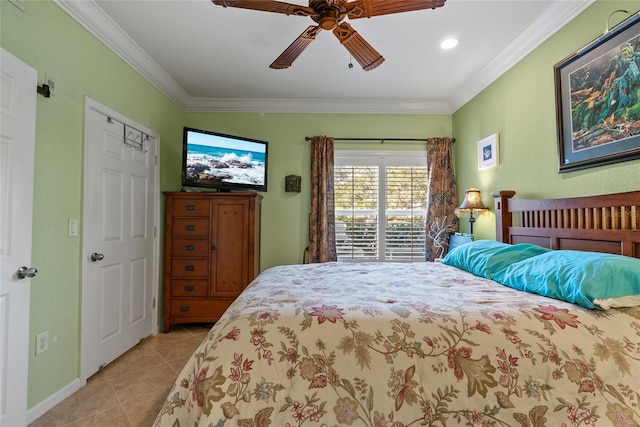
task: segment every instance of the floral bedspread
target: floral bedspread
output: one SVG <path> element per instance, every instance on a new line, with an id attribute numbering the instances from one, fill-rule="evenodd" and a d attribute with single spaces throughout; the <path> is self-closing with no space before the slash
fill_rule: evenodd
<path id="1" fill-rule="evenodd" d="M 275 267 L 264 272 L 249 286 L 215 325 L 182 370 L 156 420 L 155 426 L 239 426 L 243 427 L 342 426 L 448 426 L 455 425 L 508 426 L 640 426 L 640 309 L 589 310 L 564 302 L 517 291 L 440 263 L 391 264 L 387 263 L 356 264 L 328 263 Z"/>

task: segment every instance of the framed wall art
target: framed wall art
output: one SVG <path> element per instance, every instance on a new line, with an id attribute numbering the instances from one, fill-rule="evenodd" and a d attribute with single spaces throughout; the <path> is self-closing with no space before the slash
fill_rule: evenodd
<path id="1" fill-rule="evenodd" d="M 478 169 L 481 170 L 493 167 L 499 164 L 499 135 L 495 133 L 477 142 L 478 158 Z"/>
<path id="2" fill-rule="evenodd" d="M 559 172 L 565 172 L 640 158 L 640 12 L 636 14 L 556 65 L 554 69 L 559 160 Z"/>

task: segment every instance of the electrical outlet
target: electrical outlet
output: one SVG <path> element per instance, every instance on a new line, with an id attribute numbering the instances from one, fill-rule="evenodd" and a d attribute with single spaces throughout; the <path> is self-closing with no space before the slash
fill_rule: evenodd
<path id="1" fill-rule="evenodd" d="M 35 355 L 37 356 L 47 351 L 48 349 L 49 344 L 48 339 L 48 331 L 44 331 L 46 332 L 41 333 L 36 336 L 36 344 Z"/>

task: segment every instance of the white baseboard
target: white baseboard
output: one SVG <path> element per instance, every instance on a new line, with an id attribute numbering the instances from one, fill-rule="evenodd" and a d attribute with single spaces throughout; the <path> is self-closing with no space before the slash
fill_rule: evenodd
<path id="1" fill-rule="evenodd" d="M 81 385 L 80 379 L 78 378 L 54 393 L 27 411 L 27 422 L 30 424 L 68 397 L 80 389 Z"/>

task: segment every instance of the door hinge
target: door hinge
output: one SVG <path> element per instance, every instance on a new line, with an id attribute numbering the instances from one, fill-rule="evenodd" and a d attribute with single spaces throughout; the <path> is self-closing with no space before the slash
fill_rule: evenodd
<path id="1" fill-rule="evenodd" d="M 158 157 L 156 154 L 154 157 L 154 165 L 157 166 L 158 166 Z"/>
<path id="2" fill-rule="evenodd" d="M 157 226 L 154 226 L 153 229 L 153 237 L 157 237 Z"/>
<path id="3" fill-rule="evenodd" d="M 155 309 L 156 307 L 156 300 L 157 299 L 153 298 L 152 303 L 152 308 Z"/>

